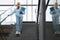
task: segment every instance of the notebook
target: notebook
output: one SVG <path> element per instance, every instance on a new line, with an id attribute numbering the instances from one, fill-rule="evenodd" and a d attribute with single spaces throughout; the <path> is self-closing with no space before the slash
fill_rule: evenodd
<path id="1" fill-rule="evenodd" d="M 27 8 L 21 7 L 21 9 L 20 14 L 24 14 L 25 13 L 25 9 Z"/>

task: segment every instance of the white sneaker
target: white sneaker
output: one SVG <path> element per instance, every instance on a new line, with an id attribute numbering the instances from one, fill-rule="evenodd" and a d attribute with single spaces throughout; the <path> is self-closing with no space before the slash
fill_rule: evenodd
<path id="1" fill-rule="evenodd" d="M 18 34 L 21 34 L 21 32 L 18 32 Z"/>
<path id="2" fill-rule="evenodd" d="M 19 34 L 18 30 L 17 32 L 16 30 L 16 34 Z"/>
<path id="3" fill-rule="evenodd" d="M 55 34 L 60 34 L 60 32 L 55 32 Z"/>
<path id="4" fill-rule="evenodd" d="M 20 32 L 16 31 L 16 34 L 22 34 Z"/>

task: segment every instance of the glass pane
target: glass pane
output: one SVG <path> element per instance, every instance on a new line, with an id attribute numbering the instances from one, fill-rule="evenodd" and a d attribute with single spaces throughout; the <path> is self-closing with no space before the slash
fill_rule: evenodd
<path id="1" fill-rule="evenodd" d="M 2 21 L 6 16 L 7 18 L 7 15 L 11 13 L 12 6 L 0 6 L 0 14 L 4 13 L 4 14 L 0 16 L 1 20 L 0 21 Z M 11 24 L 12 20 L 11 22 L 11 16 L 9 17 L 3 22 L 1 23 L 3 24 L 7 24 L 5 25 L 10 24 Z M 4 11 L 7 10 L 6 12 Z"/>
<path id="2" fill-rule="evenodd" d="M 37 14 L 38 6 L 33 6 L 33 21 L 35 21 L 36 23 L 37 19 Z"/>
<path id="3" fill-rule="evenodd" d="M 5 18 L 9 13 L 12 8 L 12 6 L 0 6 L 0 14 L 4 13 L 1 17 L 1 18 Z M 5 13 L 5 11 L 6 11 L 6 12 Z"/>
<path id="4" fill-rule="evenodd" d="M 32 21 L 32 20 L 31 17 L 32 19 L 31 14 L 32 14 L 31 9 L 32 11 L 31 6 L 26 7 L 28 8 L 27 13 L 28 11 L 27 15 L 28 17 L 27 21 Z"/>
<path id="5" fill-rule="evenodd" d="M 18 1 L 19 2 L 22 4 L 26 4 L 26 1 L 28 0 L 16 0 L 16 5 Z"/>
<path id="6" fill-rule="evenodd" d="M 38 4 L 38 1 L 40 0 L 33 0 L 33 4 Z"/>
<path id="7" fill-rule="evenodd" d="M 60 0 L 57 0 L 58 4 L 60 4 Z"/>
<path id="8" fill-rule="evenodd" d="M 49 4 L 53 4 L 57 1 L 56 0 L 50 0 Z M 57 0 L 58 3 L 59 4 L 60 4 L 60 0 Z M 47 0 L 46 0 L 46 4 L 47 2 Z"/>
<path id="9" fill-rule="evenodd" d="M 4 5 L 2 4 L 6 5 L 9 4 L 7 5 L 11 4 L 10 5 L 13 4 L 14 4 L 14 0 L 0 0 L 0 5 Z"/>
<path id="10" fill-rule="evenodd" d="M 48 6 L 47 10 L 46 11 L 46 21 L 52 21 L 52 15 L 50 13 L 50 7 L 52 6 Z"/>
<path id="11" fill-rule="evenodd" d="M 54 4 L 54 1 L 56 0 L 50 0 L 49 4 Z"/>
<path id="12" fill-rule="evenodd" d="M 36 15 L 35 10 L 37 6 L 27 6 L 26 10 L 27 8 L 26 13 L 26 21 L 36 21 Z"/>
<path id="13" fill-rule="evenodd" d="M 21 4 L 38 4 L 38 0 L 16 0 L 16 5 L 17 3 L 17 2 L 21 2 Z"/>
<path id="14" fill-rule="evenodd" d="M 38 0 L 28 0 L 28 4 L 37 4 L 38 6 Z"/>
<path id="15" fill-rule="evenodd" d="M 6 17 L 9 13 L 12 7 L 13 6 L 0 6 L 0 14 L 4 13 L 1 17 L 1 20 Z M 7 12 L 5 12 L 5 11 L 6 11 Z"/>
<path id="16" fill-rule="evenodd" d="M 27 4 L 32 4 L 33 0 L 27 0 Z"/>

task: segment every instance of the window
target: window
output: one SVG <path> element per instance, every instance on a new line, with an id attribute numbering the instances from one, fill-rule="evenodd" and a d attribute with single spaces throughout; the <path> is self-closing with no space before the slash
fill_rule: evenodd
<path id="1" fill-rule="evenodd" d="M 46 20 L 44 21 L 52 21 L 52 15 L 50 13 L 50 7 L 52 6 L 48 6 L 47 10 L 46 11 Z"/>
<path id="2" fill-rule="evenodd" d="M 10 5 L 14 4 L 14 0 L 0 0 L 0 5 Z"/>
<path id="3" fill-rule="evenodd" d="M 46 11 L 46 20 L 44 21 L 52 21 L 52 15 L 50 13 L 50 8 L 53 4 L 54 5 L 55 0 L 50 0 L 48 7 Z M 59 6 L 60 4 L 60 0 L 57 0 L 58 4 Z M 46 4 L 47 2 L 47 0 L 46 0 Z M 59 7 L 60 9 L 60 6 Z"/>
<path id="4" fill-rule="evenodd" d="M 36 13 L 35 13 L 35 10 L 37 8 L 38 5 L 38 0 L 35 1 L 35 0 L 2 0 L 0 1 L 0 5 L 4 5 L 4 6 L 0 6 L 0 8 L 1 10 L 0 10 L 0 14 L 3 13 L 5 10 L 9 9 L 7 12 L 4 13 L 2 16 L 0 16 L 0 21 L 2 21 L 7 15 L 10 14 L 10 9 L 9 8 L 11 8 L 13 4 L 14 5 L 14 4 L 16 5 L 17 4 L 17 2 L 21 2 L 21 5 L 23 5 L 23 7 L 25 7 L 26 9 L 25 15 L 23 15 L 23 21 L 36 21 L 37 18 L 36 18 Z M 16 23 L 16 17 L 15 17 L 15 14 L 7 18 L 5 21 L 1 23 L 2 25 L 13 24 Z M 6 7 L 5 5 L 7 5 Z M 2 11 L 2 10 L 4 10 Z M 13 19 L 15 19 L 13 20 Z M 11 6 L 10 5 L 11 5 Z M 27 6 L 26 6 L 27 5 Z"/>

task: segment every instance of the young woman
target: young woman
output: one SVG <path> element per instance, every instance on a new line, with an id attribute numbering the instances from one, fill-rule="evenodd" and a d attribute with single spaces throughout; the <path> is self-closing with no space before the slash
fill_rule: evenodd
<path id="1" fill-rule="evenodd" d="M 55 34 L 59 34 L 60 33 L 59 26 L 59 21 L 60 9 L 58 7 L 58 3 L 54 3 L 54 6 L 50 8 L 50 12 L 52 16 L 53 26 L 54 32 Z"/>
<path id="2" fill-rule="evenodd" d="M 22 27 L 23 15 L 25 11 L 26 10 L 21 8 L 24 8 L 19 5 L 21 5 L 18 1 L 17 6 L 10 15 L 7 16 L 9 16 L 15 13 L 16 17 L 16 34 L 21 34 Z"/>

